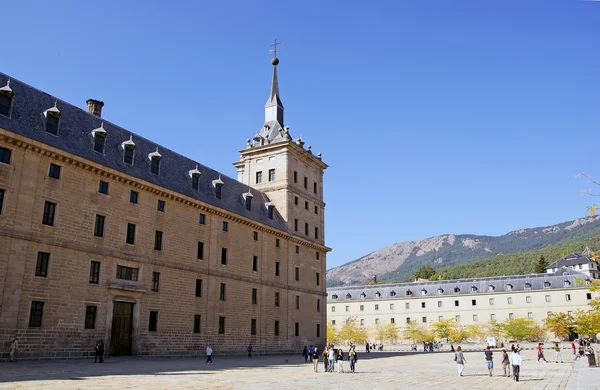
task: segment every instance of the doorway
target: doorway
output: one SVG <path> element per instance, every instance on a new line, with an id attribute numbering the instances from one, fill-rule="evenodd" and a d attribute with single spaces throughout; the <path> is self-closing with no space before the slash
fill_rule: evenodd
<path id="1" fill-rule="evenodd" d="M 114 301 L 113 304 L 113 311 L 111 335 L 110 356 L 122 356 L 131 355 L 132 349 L 133 310 L 134 303 Z"/>

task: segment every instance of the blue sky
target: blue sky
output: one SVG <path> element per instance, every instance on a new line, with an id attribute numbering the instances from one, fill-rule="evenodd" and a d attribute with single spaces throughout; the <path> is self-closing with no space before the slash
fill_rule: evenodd
<path id="1" fill-rule="evenodd" d="M 331 167 L 325 172 L 326 244 L 334 249 L 328 258 L 328 268 L 350 261 L 393 242 L 419 239 L 445 233 L 503 234 L 514 229 L 547 225 L 581 217 L 594 199 L 578 194 L 590 185 L 574 176 L 582 170 L 599 178 L 598 151 L 600 124 L 600 2 L 570 0 L 420 1 L 113 1 L 55 1 L 5 2 L 2 6 L 3 36 L 1 71 L 83 108 L 88 97 L 104 100 L 104 118 L 234 177 L 237 153 L 262 125 L 271 74 L 268 49 L 274 37 L 281 41 L 278 71 L 287 124 L 294 137 L 302 136 Z"/>

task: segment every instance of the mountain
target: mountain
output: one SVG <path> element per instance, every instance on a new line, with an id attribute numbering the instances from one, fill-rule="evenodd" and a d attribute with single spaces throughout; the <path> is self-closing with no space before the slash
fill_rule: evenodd
<path id="1" fill-rule="evenodd" d="M 373 275 L 377 275 L 377 281 L 396 281 L 411 278 L 415 271 L 422 266 L 429 264 L 437 269 L 488 258 L 502 254 L 509 254 L 536 250 L 585 239 L 600 233 L 600 214 L 546 227 L 520 229 L 501 236 L 485 236 L 466 234 L 457 235 L 451 234 L 437 236 L 416 241 L 400 242 L 388 246 L 355 260 L 327 271 L 327 286 L 366 283 L 372 281 Z M 551 262 L 557 259 L 547 258 Z"/>

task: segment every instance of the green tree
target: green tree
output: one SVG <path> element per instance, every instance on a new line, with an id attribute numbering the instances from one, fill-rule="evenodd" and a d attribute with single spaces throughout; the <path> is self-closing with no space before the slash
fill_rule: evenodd
<path id="1" fill-rule="evenodd" d="M 539 257 L 537 262 L 535 266 L 535 272 L 538 273 L 546 273 L 546 270 L 549 264 L 547 260 L 545 258 L 543 254 L 542 253 Z"/>
<path id="2" fill-rule="evenodd" d="M 379 324 L 375 324 L 373 330 L 377 340 L 382 343 L 385 342 L 386 338 L 386 327 L 384 324 L 378 323 Z"/>
<path id="3" fill-rule="evenodd" d="M 364 327 L 359 325 L 356 317 L 347 317 L 345 323 L 338 333 L 337 336 L 338 342 L 347 342 L 351 343 L 360 344 L 365 343 L 367 339 L 367 331 Z"/>
<path id="4" fill-rule="evenodd" d="M 386 324 L 385 329 L 385 338 L 392 343 L 396 343 L 398 338 L 398 328 L 395 323 L 389 323 L 391 324 Z"/>
<path id="5" fill-rule="evenodd" d="M 454 317 L 449 319 L 441 320 L 433 323 L 432 326 L 435 333 L 439 338 L 449 342 L 452 334 L 457 331 L 458 325 Z"/>
<path id="6" fill-rule="evenodd" d="M 501 339 L 504 334 L 504 324 L 500 323 L 495 320 L 490 320 L 492 321 L 489 321 L 486 327 L 487 334 L 497 339 L 497 340 Z"/>
<path id="7" fill-rule="evenodd" d="M 421 343 L 427 341 L 433 341 L 435 337 L 434 336 L 433 332 L 423 327 L 416 322 L 412 322 L 407 324 L 404 332 L 405 337 L 417 343 Z"/>
<path id="8" fill-rule="evenodd" d="M 434 268 L 430 265 L 424 265 L 417 270 L 414 275 L 414 279 L 433 279 L 436 274 L 436 272 Z"/>
<path id="9" fill-rule="evenodd" d="M 600 333 L 600 312 L 593 310 L 589 312 L 580 309 L 575 312 L 573 316 L 576 330 L 579 335 L 582 336 L 592 337 L 598 333 Z"/>
<path id="10" fill-rule="evenodd" d="M 540 327 L 536 324 L 534 320 L 527 318 L 520 318 L 510 318 L 505 321 L 502 325 L 503 330 L 505 335 L 510 339 L 514 339 L 518 341 L 538 341 L 537 338 L 540 337 Z"/>
<path id="11" fill-rule="evenodd" d="M 543 321 L 547 329 L 554 334 L 557 338 L 564 339 L 568 338 L 572 331 L 575 327 L 575 323 L 573 318 L 571 315 L 561 312 L 547 314 L 549 316 Z"/>
<path id="12" fill-rule="evenodd" d="M 329 343 L 336 344 L 338 341 L 336 325 L 332 324 L 333 323 L 328 323 L 327 326 L 327 343 Z"/>
<path id="13" fill-rule="evenodd" d="M 480 342 L 482 341 L 485 335 L 485 330 L 481 325 L 477 324 L 466 325 L 466 331 L 468 335 L 468 337 L 467 338 Z"/>

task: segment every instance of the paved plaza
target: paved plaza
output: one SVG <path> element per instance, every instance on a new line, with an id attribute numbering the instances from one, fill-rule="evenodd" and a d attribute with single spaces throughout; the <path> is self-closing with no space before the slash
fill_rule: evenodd
<path id="1" fill-rule="evenodd" d="M 250 359 L 246 357 L 214 357 L 214 365 L 206 365 L 203 358 L 152 358 L 130 357 L 107 358 L 103 364 L 94 364 L 91 360 L 21 361 L 16 363 L 0 362 L 0 389 L 219 389 L 351 389 L 517 389 L 600 389 L 600 369 L 587 369 L 587 361 L 572 362 L 566 350 L 563 355 L 570 360 L 564 364 L 548 363 L 536 363 L 535 351 L 527 350 L 522 352 L 524 359 L 521 381 L 517 383 L 508 378 L 501 377 L 500 353 L 495 353 L 496 366 L 493 378 L 487 375 L 483 352 L 465 352 L 467 362 L 463 377 L 458 377 L 452 352 L 421 353 L 394 353 L 388 352 L 360 353 L 356 374 L 349 373 L 348 361 L 344 362 L 345 374 L 323 373 L 323 363 L 319 362 L 319 373 L 314 373 L 312 365 L 304 362 L 302 356 L 256 356 Z"/>

